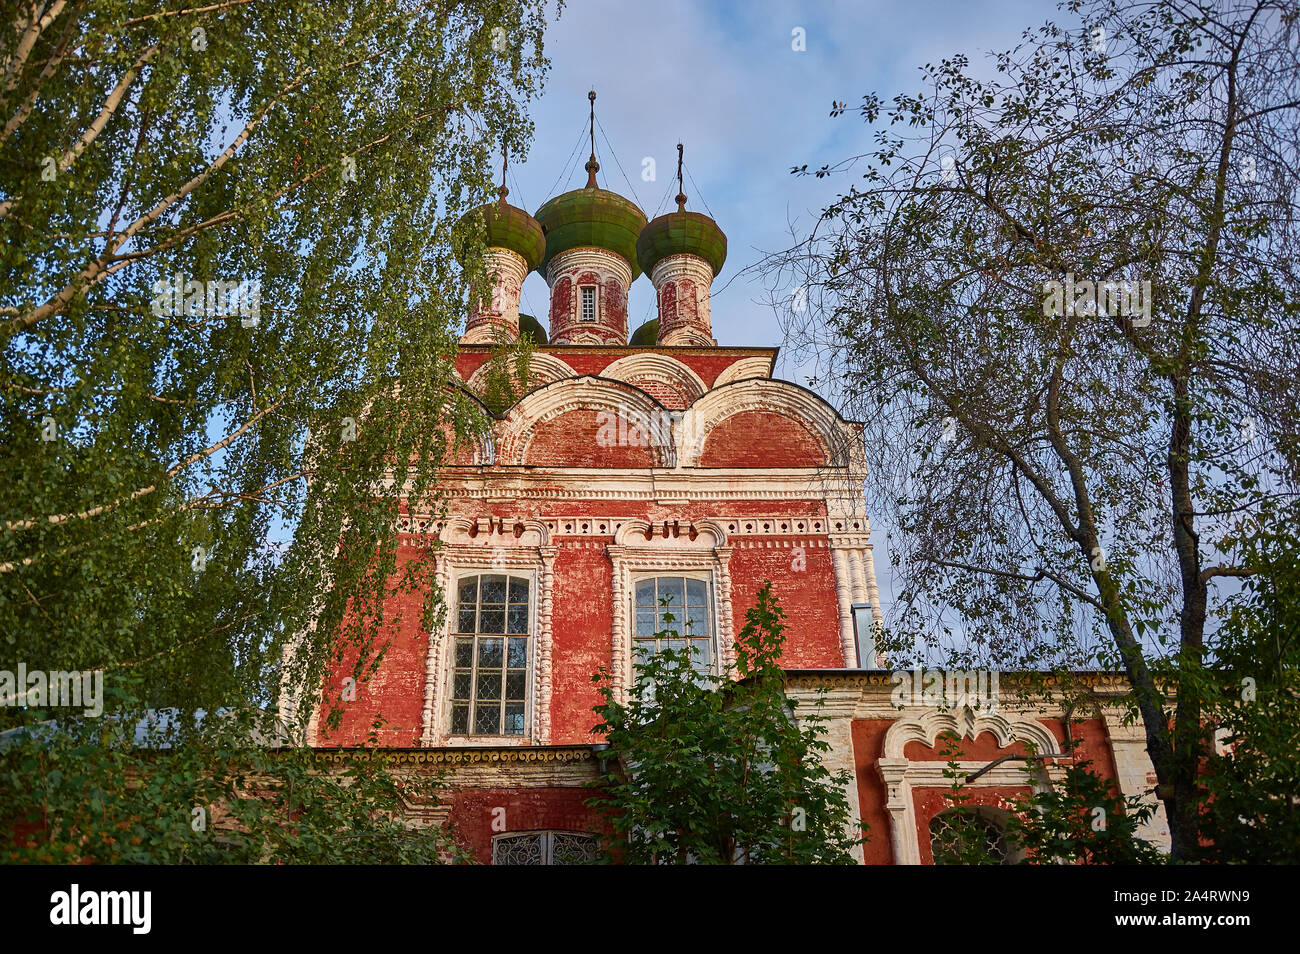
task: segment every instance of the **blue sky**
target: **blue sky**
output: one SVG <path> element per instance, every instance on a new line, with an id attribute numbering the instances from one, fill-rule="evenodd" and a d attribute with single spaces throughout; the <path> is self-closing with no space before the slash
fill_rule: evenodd
<path id="1" fill-rule="evenodd" d="M 638 201 L 651 218 L 663 196 L 673 196 L 677 141 L 685 144 L 688 208 L 710 212 L 729 238 L 728 262 L 714 284 L 712 316 L 715 337 L 723 346 L 781 346 L 782 334 L 757 277 L 741 270 L 790 243 L 790 224 L 804 231 L 848 180 L 791 176 L 790 167 L 807 163 L 812 168 L 869 150 L 870 131 L 853 110 L 866 92 L 877 92 L 885 99 L 919 90 L 921 65 L 964 52 L 977 73 L 990 73 L 986 53 L 1015 47 L 1023 31 L 1051 19 L 1073 24 L 1051 1 L 932 0 L 800 3 L 763 0 L 741 3 L 668 0 L 653 3 L 571 0 L 545 37 L 552 66 L 543 98 L 532 108 L 537 133 L 527 162 L 512 166 L 510 201 L 534 213 L 548 197 L 584 184 L 585 139 L 569 168 L 565 165 L 586 125 L 588 89 L 597 90 L 596 114 L 614 152 L 597 130 L 600 185 Z M 893 592 L 885 524 L 871 514 L 881 600 L 888 614 Z M 631 329 L 655 315 L 653 289 L 643 276 L 633 284 L 628 310 Z M 544 280 L 534 272 L 525 282 L 522 309 L 546 321 L 548 294 Z M 803 384 L 811 371 L 780 360 L 777 375 Z M 835 99 L 848 103 L 850 112 L 833 120 L 828 114 Z M 642 180 L 644 158 L 654 157 L 656 181 Z M 803 28 L 805 51 L 791 48 L 795 28 Z"/>
<path id="2" fill-rule="evenodd" d="M 688 209 L 711 212 L 729 238 L 728 261 L 713 287 L 714 334 L 721 345 L 780 345 L 782 336 L 756 277 L 739 273 L 768 252 L 788 245 L 790 223 L 806 228 L 846 181 L 790 176 L 789 168 L 806 163 L 813 168 L 869 149 L 869 130 L 851 109 L 871 90 L 887 98 L 919 88 L 919 66 L 961 52 L 980 65 L 988 51 L 1014 47 L 1024 29 L 1053 19 L 1072 24 L 1074 17 L 1060 15 L 1053 2 L 967 2 L 944 0 L 797 3 L 766 0 L 750 2 L 570 0 L 545 37 L 552 66 L 543 98 L 532 108 L 537 133 L 527 161 L 511 168 L 510 201 L 533 212 L 551 195 L 583 185 L 586 140 L 564 178 L 560 176 L 586 122 L 588 89 L 597 90 L 597 117 L 614 151 L 597 132 L 601 186 L 638 200 L 650 217 L 663 196 L 673 196 L 677 141 L 685 144 L 686 164 L 698 188 L 687 179 Z M 633 283 L 628 319 L 632 329 L 653 316 L 653 291 L 647 277 Z M 525 283 L 523 310 L 545 320 L 548 299 L 545 281 L 534 272 Z M 851 112 L 834 120 L 828 116 L 833 99 L 848 102 Z M 655 159 L 656 181 L 641 179 L 645 157 Z M 804 30 L 806 50 L 792 50 L 792 30 Z M 783 363 L 778 372 L 803 384 L 800 370 Z"/>

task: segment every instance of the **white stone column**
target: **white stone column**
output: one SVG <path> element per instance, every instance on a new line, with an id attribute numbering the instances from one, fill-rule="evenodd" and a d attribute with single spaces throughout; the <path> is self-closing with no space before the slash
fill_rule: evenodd
<path id="1" fill-rule="evenodd" d="M 831 548 L 835 577 L 840 639 L 844 665 L 849 668 L 856 667 L 854 634 L 851 614 L 852 594 L 851 571 L 847 552 L 832 541 Z"/>
<path id="2" fill-rule="evenodd" d="M 537 745 L 550 745 L 551 724 L 552 668 L 552 636 L 554 563 L 557 548 L 553 546 L 543 546 L 538 548 L 542 564 L 539 576 L 537 639 L 535 658 L 536 686 L 534 696 L 534 737 Z"/>

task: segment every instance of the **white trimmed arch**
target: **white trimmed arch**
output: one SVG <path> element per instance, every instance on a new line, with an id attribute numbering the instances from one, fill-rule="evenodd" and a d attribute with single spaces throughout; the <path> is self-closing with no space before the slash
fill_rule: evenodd
<path id="1" fill-rule="evenodd" d="M 553 355 L 542 351 L 535 351 L 529 358 L 529 381 L 526 390 L 534 390 L 561 379 L 577 377 L 576 371 L 564 361 Z M 480 365 L 468 379 L 465 386 L 473 393 L 481 394 L 486 381 L 487 371 L 490 361 Z"/>
<path id="2" fill-rule="evenodd" d="M 941 733 L 950 732 L 959 737 L 974 740 L 985 732 L 991 732 L 1000 748 L 1006 748 L 1018 742 L 1030 745 L 1041 755 L 1056 752 L 1058 744 L 1051 732 L 1038 721 L 1023 717 L 1009 719 L 999 714 L 979 712 L 963 706 L 957 711 L 945 711 L 931 710 L 894 723 L 886 733 L 883 749 L 885 758 L 903 759 L 906 743 L 916 741 L 932 748 Z"/>
<path id="3" fill-rule="evenodd" d="M 688 406 L 701 397 L 708 389 L 704 382 L 694 370 L 676 358 L 663 354 L 644 352 L 626 356 L 615 361 L 601 372 L 601 376 L 639 386 L 639 381 L 649 381 L 661 384 L 682 396 L 684 406 Z"/>
<path id="4" fill-rule="evenodd" d="M 758 378 L 766 379 L 770 378 L 770 359 L 759 356 L 750 356 L 742 359 L 732 364 L 722 371 L 715 380 L 713 386 L 717 387 L 737 381 Z"/>
<path id="5" fill-rule="evenodd" d="M 535 429 L 562 415 L 577 410 L 614 411 L 644 433 L 655 456 L 657 466 L 672 467 L 676 465 L 676 451 L 672 430 L 672 415 L 652 396 L 631 384 L 602 377 L 585 376 L 556 381 L 526 395 L 511 410 L 499 430 L 497 463 L 507 465 L 523 465 Z"/>
<path id="6" fill-rule="evenodd" d="M 776 412 L 804 425 L 821 444 L 827 463 L 833 466 L 847 466 L 855 455 L 851 452 L 858 438 L 830 405 L 814 393 L 789 382 L 763 378 L 736 381 L 710 390 L 686 410 L 683 420 L 679 454 L 682 466 L 697 466 L 704 447 L 713 429 L 735 414 L 751 411 Z"/>

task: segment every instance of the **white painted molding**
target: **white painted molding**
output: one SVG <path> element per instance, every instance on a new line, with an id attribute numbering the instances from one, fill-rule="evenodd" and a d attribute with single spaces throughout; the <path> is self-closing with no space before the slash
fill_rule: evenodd
<path id="1" fill-rule="evenodd" d="M 737 381 L 756 378 L 761 379 L 770 379 L 771 359 L 759 356 L 750 356 L 739 360 L 730 365 L 720 373 L 713 383 L 714 388 Z"/>
<path id="2" fill-rule="evenodd" d="M 854 434 L 831 406 L 815 394 L 791 383 L 767 378 L 752 378 L 714 387 L 687 409 L 682 422 L 679 457 L 682 467 L 697 467 L 710 433 L 715 427 L 736 414 L 751 411 L 762 411 L 780 414 L 804 425 L 820 444 L 827 466 L 844 466 L 850 462 Z"/>
<path id="3" fill-rule="evenodd" d="M 1001 749 L 1018 742 L 1030 744 L 1043 754 L 1056 752 L 1058 744 L 1049 730 L 1036 720 L 1019 716 L 1008 718 L 998 714 L 977 714 L 967 706 L 955 712 L 943 712 L 936 709 L 908 710 L 886 731 L 882 756 L 876 763 L 887 790 L 887 808 L 891 824 L 891 840 L 895 864 L 920 864 L 919 834 L 912 793 L 914 787 L 941 788 L 949 786 L 952 780 L 945 774 L 947 763 L 942 761 L 915 762 L 905 758 L 904 749 L 908 742 L 916 741 L 932 747 L 940 734 L 948 730 L 963 738 L 974 739 L 987 730 L 993 734 Z M 1035 791 L 1046 790 L 1051 784 L 1048 773 L 1040 764 L 1030 777 L 1026 775 L 1023 762 L 1008 762 L 991 770 L 967 785 L 978 787 L 1029 785 Z M 968 775 L 984 767 L 985 763 L 965 761 L 958 764 L 961 775 Z"/>
<path id="4" fill-rule="evenodd" d="M 532 391 L 551 383 L 567 378 L 577 377 L 577 372 L 569 365 L 558 357 L 544 351 L 538 350 L 531 355 L 529 361 L 529 378 L 526 390 Z M 481 394 L 486 382 L 487 370 L 491 361 L 484 363 L 472 373 L 464 386 L 475 395 Z"/>
<path id="5" fill-rule="evenodd" d="M 683 362 L 669 355 L 651 352 L 643 352 L 626 356 L 615 361 L 600 371 L 601 377 L 622 381 L 640 387 L 643 380 L 661 384 L 682 397 L 684 406 L 688 406 L 700 398 L 709 389 L 696 372 Z"/>
<path id="6" fill-rule="evenodd" d="M 648 445 L 654 452 L 660 466 L 674 467 L 676 462 L 675 446 L 670 431 L 670 419 L 662 405 L 652 396 L 631 384 L 601 377 L 584 376 L 552 383 L 528 394 L 511 409 L 505 421 L 500 424 L 497 459 L 503 465 L 523 465 L 534 432 L 540 425 L 575 410 L 609 411 L 632 418 L 631 422 L 648 430 Z"/>

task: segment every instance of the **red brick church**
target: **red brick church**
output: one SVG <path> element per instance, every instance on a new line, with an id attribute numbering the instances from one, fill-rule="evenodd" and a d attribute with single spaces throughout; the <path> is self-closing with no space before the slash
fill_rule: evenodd
<path id="1" fill-rule="evenodd" d="M 327 733 L 319 713 L 310 727 L 311 743 L 326 749 L 365 744 L 377 714 L 387 720 L 378 740 L 412 771 L 445 770 L 451 788 L 438 806 L 408 805 L 413 824 L 450 822 L 466 853 L 485 863 L 568 863 L 591 857 L 597 823 L 585 803 L 601 757 L 592 674 L 604 666 L 625 693 L 638 651 L 655 652 L 657 602 L 668 596 L 700 663 L 721 672 L 734 660 L 734 638 L 766 579 L 789 617 L 785 657 L 790 695 L 808 700 L 825 688 L 831 763 L 853 771 L 849 805 L 871 828 L 860 859 L 869 864 L 931 864 L 933 840 L 952 824 L 980 824 L 996 843 L 1005 797 L 1058 779 L 1064 760 L 1041 760 L 1029 784 L 1021 761 L 1003 762 L 971 784 L 975 807 L 955 815 L 941 797 L 949 785 L 939 735 L 950 730 L 962 738 L 962 766 L 973 772 L 1004 755 L 1059 752 L 1068 739 L 1128 794 L 1145 789 L 1152 774 L 1140 727 L 1124 726 L 1112 701 L 1126 690 L 1117 675 L 1084 676 L 1098 703 L 1090 713 L 1064 712 L 1060 702 L 1013 703 L 1014 677 L 1002 673 L 1000 708 L 943 708 L 931 694 L 906 694 L 874 647 L 873 624 L 882 617 L 870 527 L 861 484 L 872 457 L 859 428 L 812 391 L 774 376 L 777 348 L 717 342 L 711 324 L 710 287 L 727 260 L 727 239 L 718 224 L 677 198 L 677 209 L 650 221 L 633 202 L 598 185 L 594 148 L 584 187 L 553 197 L 531 215 L 501 199 L 481 210 L 496 287 L 490 303 L 469 317 L 456 365 L 464 390 L 479 396 L 494 343 L 531 333 L 537 346 L 525 395 L 493 415 L 492 433 L 448 462 L 440 482 L 448 510 L 438 518 L 412 505 L 400 524 L 400 561 L 433 553 L 447 609 L 440 631 L 422 632 L 409 611 L 374 678 L 356 689 L 339 730 Z M 653 284 L 659 317 L 628 334 L 628 289 L 640 278 Z M 521 284 L 533 269 L 551 290 L 547 325 L 519 312 Z M 327 690 L 338 699 L 341 676 Z M 1148 835 L 1161 838 L 1159 816 Z"/>

